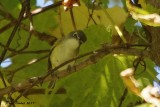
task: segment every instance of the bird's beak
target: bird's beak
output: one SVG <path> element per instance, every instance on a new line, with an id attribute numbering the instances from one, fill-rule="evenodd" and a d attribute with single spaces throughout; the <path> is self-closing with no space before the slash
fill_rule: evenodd
<path id="1" fill-rule="evenodd" d="M 80 40 L 80 45 L 84 43 L 84 41 Z"/>

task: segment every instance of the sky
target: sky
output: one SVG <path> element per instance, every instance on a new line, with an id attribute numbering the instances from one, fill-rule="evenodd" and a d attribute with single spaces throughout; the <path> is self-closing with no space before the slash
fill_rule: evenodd
<path id="1" fill-rule="evenodd" d="M 53 0 L 37 0 L 36 5 L 41 7 L 45 7 L 49 5 L 53 4 Z M 45 1 L 46 1 L 46 2 L 45 3 Z"/>
<path id="2" fill-rule="evenodd" d="M 36 5 L 42 7 L 43 7 L 53 4 L 53 1 L 55 0 L 37 0 L 37 1 Z M 123 5 L 121 1 L 121 0 L 116 1 L 118 0 L 114 1 L 116 0 L 109 0 L 108 8 L 109 7 L 110 8 L 115 6 L 116 5 L 122 7 L 123 7 Z M 45 1 L 46 1 L 46 2 L 45 3 Z"/>
<path id="3" fill-rule="evenodd" d="M 49 1 L 46 0 L 48 2 L 44 2 L 46 1 L 44 0 L 37 0 L 36 3 L 37 6 L 42 7 L 43 7 L 53 4 L 52 0 L 47 0 Z M 4 68 L 8 67 L 12 64 L 12 60 L 9 58 L 5 59 L 1 64 L 0 67 Z"/>
<path id="4" fill-rule="evenodd" d="M 54 0 L 36 0 L 36 6 L 41 7 L 45 7 L 49 5 L 53 4 Z M 10 66 L 12 63 L 11 59 L 9 58 L 6 59 L 2 62 L 0 66 L 3 68 Z M 108 5 L 109 9 L 110 8 L 116 5 L 117 5 L 121 7 L 123 7 L 122 3 L 120 2 L 115 2 L 114 0 L 110 0 L 109 4 Z"/>

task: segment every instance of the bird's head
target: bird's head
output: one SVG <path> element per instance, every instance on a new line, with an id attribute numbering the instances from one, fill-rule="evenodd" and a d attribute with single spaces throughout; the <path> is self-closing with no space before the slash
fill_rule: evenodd
<path id="1" fill-rule="evenodd" d="M 79 40 L 80 44 L 84 43 L 87 39 L 85 33 L 81 30 L 75 30 L 77 31 L 70 32 L 69 36 L 70 35 L 72 37 L 77 38 L 75 39 Z"/>

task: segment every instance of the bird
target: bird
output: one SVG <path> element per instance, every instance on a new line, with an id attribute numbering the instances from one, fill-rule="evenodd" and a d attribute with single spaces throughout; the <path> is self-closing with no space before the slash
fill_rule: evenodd
<path id="1" fill-rule="evenodd" d="M 70 32 L 68 35 L 63 37 L 54 44 L 49 54 L 48 63 L 48 70 L 51 71 L 49 70 L 53 69 L 63 63 L 71 59 L 76 57 L 78 55 L 80 48 L 81 44 L 83 44 L 87 39 L 85 33 L 81 30 L 77 30 Z M 61 67 L 53 73 L 51 74 L 54 75 L 54 73 L 68 68 L 69 66 L 73 66 L 75 62 L 74 60 L 73 62 L 71 62 Z M 55 83 L 54 81 L 51 81 L 48 86 L 48 88 L 54 87 Z"/>

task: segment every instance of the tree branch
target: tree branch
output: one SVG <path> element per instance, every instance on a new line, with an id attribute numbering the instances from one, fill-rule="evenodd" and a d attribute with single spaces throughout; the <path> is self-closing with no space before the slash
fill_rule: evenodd
<path id="1" fill-rule="evenodd" d="M 94 64 L 98 62 L 100 60 L 105 56 L 109 54 L 118 54 L 122 53 L 122 55 L 124 51 L 126 51 L 125 54 L 132 55 L 136 56 L 135 55 L 139 56 L 142 52 L 144 50 L 134 48 L 133 49 L 134 45 L 131 45 L 127 47 L 123 45 L 124 46 L 117 46 L 107 45 L 102 48 L 94 51 L 89 52 L 76 58 L 70 60 L 62 64 L 58 67 L 55 68 L 57 69 L 52 69 L 50 73 L 45 75 L 45 76 L 38 77 L 34 77 L 26 80 L 20 83 L 4 88 L 0 89 L 0 96 L 11 92 L 15 92 L 20 91 L 26 89 L 30 89 L 34 86 L 42 82 L 42 81 L 45 82 L 53 80 L 57 80 L 65 77 L 69 75 L 70 75 L 76 71 L 77 72 L 86 67 L 92 64 Z M 76 59 L 84 57 L 90 55 L 92 55 L 89 58 L 82 62 L 76 65 L 69 70 L 64 70 L 60 72 L 56 72 L 54 76 L 51 77 L 50 74 L 61 67 L 70 62 L 75 60 Z M 148 57 L 149 56 L 149 52 L 147 51 L 145 51 L 144 57 Z"/>
<path id="2" fill-rule="evenodd" d="M 18 28 L 18 27 L 22 20 L 24 12 L 25 12 L 25 1 L 22 5 L 22 8 L 20 14 L 19 13 L 18 24 L 17 22 L 13 30 L 12 31 L 12 32 L 6 44 L 6 47 L 9 47 L 11 43 Z M 7 49 L 4 49 L 1 55 L 0 59 L 0 63 L 3 61 L 7 51 Z M 7 86 L 3 77 L 2 73 L 0 71 L 0 75 L 2 80 L 5 87 L 7 87 Z"/>
<path id="3" fill-rule="evenodd" d="M 0 9 L 1 13 L 4 13 L 0 15 L 4 15 L 2 16 L 9 20 L 12 21 L 0 29 L 0 33 L 2 33 L 8 29 L 14 26 L 18 21 L 18 20 L 13 17 L 10 13 L 3 11 L 5 10 Z M 31 12 L 31 16 L 34 16 L 40 14 L 49 10 L 53 8 L 55 8 L 61 5 L 62 3 L 62 1 L 59 1 L 51 5 L 41 8 L 36 9 Z M 24 16 L 23 19 L 24 20 L 28 18 L 28 16 Z"/>
<path id="4" fill-rule="evenodd" d="M 35 30 L 32 31 L 32 32 L 35 36 L 39 38 L 40 40 L 50 42 L 48 43 L 52 45 L 52 44 L 58 39 L 53 36 L 51 36 L 45 33 L 41 33 Z M 20 27 L 26 31 L 30 32 L 29 31 L 29 26 L 25 25 L 27 24 L 21 23 Z"/>
<path id="5" fill-rule="evenodd" d="M 48 54 L 38 59 L 34 59 L 30 61 L 26 64 L 23 65 L 18 68 L 16 68 L 16 69 L 11 71 L 10 73 L 9 71 L 7 75 L 9 76 L 8 81 L 10 83 L 11 83 L 15 74 L 16 73 L 21 70 L 31 65 L 32 64 L 36 63 L 47 58 L 48 58 Z"/>

